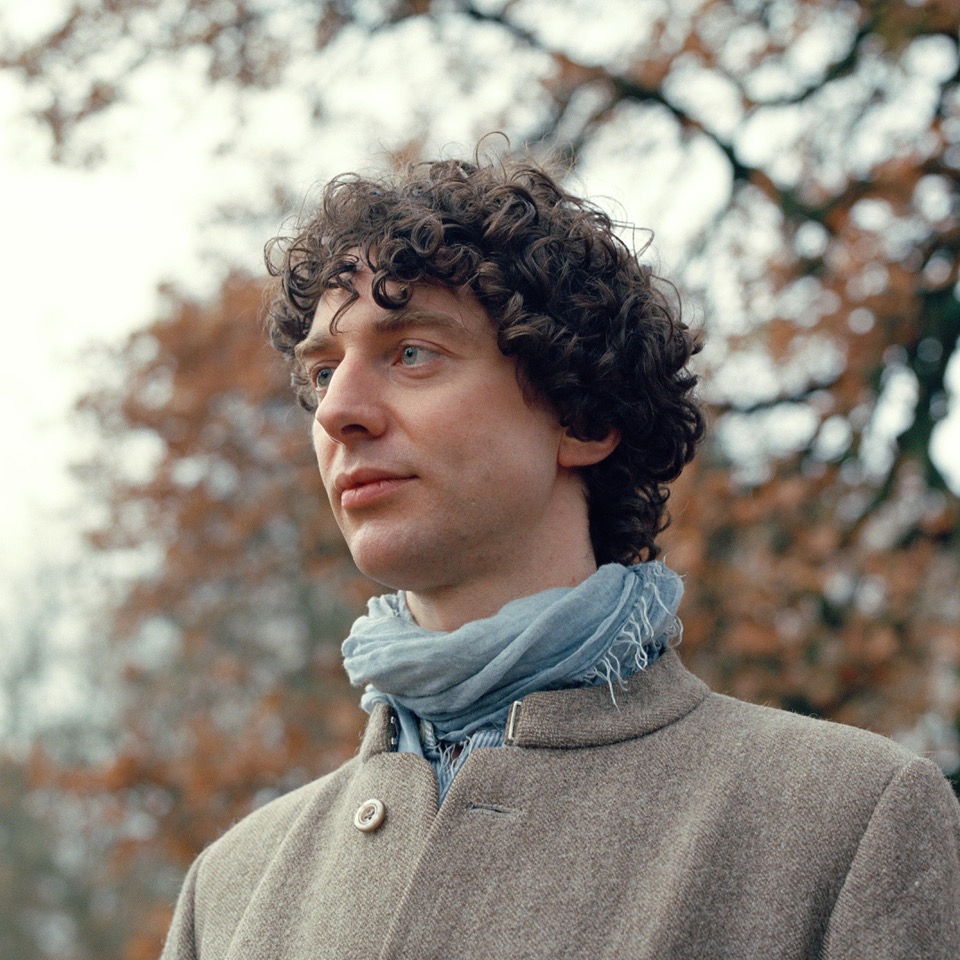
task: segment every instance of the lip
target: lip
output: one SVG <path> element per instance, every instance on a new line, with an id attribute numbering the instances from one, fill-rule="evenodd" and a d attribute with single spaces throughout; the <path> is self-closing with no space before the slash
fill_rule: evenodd
<path id="1" fill-rule="evenodd" d="M 339 475 L 335 478 L 334 486 L 340 495 L 340 504 L 343 509 L 354 509 L 374 503 L 390 495 L 399 487 L 414 479 L 413 475 L 401 475 L 387 471 L 372 469 L 363 469 Z"/>

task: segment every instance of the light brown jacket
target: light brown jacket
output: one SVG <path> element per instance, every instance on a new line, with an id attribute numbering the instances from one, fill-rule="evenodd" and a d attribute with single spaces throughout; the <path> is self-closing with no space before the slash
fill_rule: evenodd
<path id="1" fill-rule="evenodd" d="M 262 960 L 490 958 L 644 958 L 663 960 L 778 958 L 957 960 L 960 956 L 960 807 L 937 767 L 879 736 L 714 695 L 669 653 L 611 697 L 606 686 L 536 694 L 522 700 L 507 747 L 478 750 L 468 758 L 438 812 L 433 768 L 421 758 L 391 751 L 391 712 L 381 704 L 370 719 L 359 756 L 328 776 L 270 803 L 243 820 L 199 857 L 186 879 L 164 955 L 165 960 Z M 379 828 L 365 833 L 353 824 L 356 810 L 371 797 L 382 801 L 386 814 Z"/>

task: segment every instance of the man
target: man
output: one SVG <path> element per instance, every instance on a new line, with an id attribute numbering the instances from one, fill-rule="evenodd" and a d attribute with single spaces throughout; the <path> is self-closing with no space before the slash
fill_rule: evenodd
<path id="1" fill-rule="evenodd" d="M 313 441 L 326 492 L 358 568 L 394 592 L 373 600 L 344 643 L 345 666 L 371 715 L 359 754 L 337 771 L 254 812 L 199 856 L 184 885 L 164 957 L 208 960 L 323 957 L 942 958 L 960 957 L 960 807 L 934 765 L 877 736 L 711 694 L 677 659 L 679 578 L 655 559 L 669 483 L 689 460 L 704 430 L 687 364 L 698 345 L 657 280 L 616 237 L 608 218 L 533 166 L 442 161 L 377 181 L 345 176 L 327 186 L 319 211 L 280 250 L 270 332 L 275 345 L 291 359 L 300 400 L 313 413 Z"/>

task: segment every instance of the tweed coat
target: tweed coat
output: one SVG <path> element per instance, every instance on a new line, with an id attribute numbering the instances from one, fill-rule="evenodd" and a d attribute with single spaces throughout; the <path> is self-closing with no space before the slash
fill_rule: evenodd
<path id="1" fill-rule="evenodd" d="M 506 747 L 477 750 L 467 758 L 439 811 L 434 773 L 425 759 L 392 751 L 392 715 L 380 704 L 370 719 L 359 755 L 333 773 L 253 812 L 199 856 L 184 883 L 163 960 L 308 960 L 344 958 L 648 958 L 662 960 L 773 958 L 956 960 L 960 955 L 960 807 L 937 767 L 878 735 L 741 702 L 712 693 L 669 652 L 612 696 L 606 686 L 530 695 L 513 711 Z M 372 831 L 357 828 L 354 813 L 371 798 L 383 805 L 372 810 Z"/>

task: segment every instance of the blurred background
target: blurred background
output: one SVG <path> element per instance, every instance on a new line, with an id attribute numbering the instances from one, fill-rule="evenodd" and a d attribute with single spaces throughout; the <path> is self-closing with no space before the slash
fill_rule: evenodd
<path id="1" fill-rule="evenodd" d="M 630 225 L 623 233 L 682 288 L 688 318 L 706 328 L 709 346 L 698 360 L 712 423 L 711 438 L 676 487 L 665 558 L 685 577 L 683 660 L 717 690 L 886 733 L 936 760 L 957 785 L 960 762 L 960 392 L 958 266 L 960 243 L 960 8 L 951 0 L 31 0 L 0 7 L 0 270 L 3 302 L 0 395 L 5 454 L 0 516 L 0 944 L 17 960 L 138 960 L 157 957 L 184 869 L 202 847 L 250 809 L 325 772 L 355 752 L 363 719 L 339 666 L 339 642 L 373 586 L 355 573 L 332 523 L 308 445 L 308 418 L 298 410 L 261 330 L 262 245 L 316 196 L 316 184 L 343 170 L 373 171 L 434 154 L 469 155 L 483 133 L 505 131 L 513 148 L 569 164 L 569 184 Z"/>

